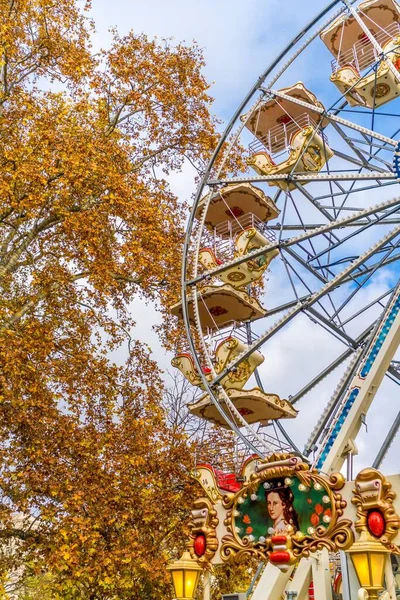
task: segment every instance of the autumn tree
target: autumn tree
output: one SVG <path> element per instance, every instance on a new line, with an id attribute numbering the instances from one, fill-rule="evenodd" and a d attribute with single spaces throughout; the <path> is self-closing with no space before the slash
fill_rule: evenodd
<path id="1" fill-rule="evenodd" d="M 163 384 L 148 347 L 130 336 L 137 317 L 128 307 L 135 296 L 156 302 L 163 311 L 177 294 L 184 208 L 168 187 L 167 175 L 179 172 L 186 159 L 201 171 L 216 142 L 215 124 L 209 114 L 210 100 L 201 70 L 204 61 L 197 46 L 175 45 L 131 33 L 121 39 L 115 30 L 111 47 L 94 55 L 91 49 L 92 24 L 74 0 L 0 0 L 0 285 L 0 546 L 13 552 L 1 552 L 1 582 L 22 566 L 33 582 L 44 573 L 51 583 L 51 597 L 69 599 L 150 599 L 169 596 L 170 589 L 165 569 L 169 545 L 179 545 L 178 527 L 189 498 L 190 481 L 182 475 L 191 460 L 186 438 L 166 423 L 162 402 Z M 109 356 L 123 345 L 128 358 L 116 364 Z"/>

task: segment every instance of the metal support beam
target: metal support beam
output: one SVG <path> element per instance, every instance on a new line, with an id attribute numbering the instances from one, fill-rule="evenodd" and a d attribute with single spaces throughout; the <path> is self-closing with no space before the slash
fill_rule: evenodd
<path id="1" fill-rule="evenodd" d="M 269 175 L 265 176 L 253 175 L 249 175 L 242 177 L 225 178 L 216 180 L 212 179 L 207 182 L 210 187 L 238 183 L 276 182 L 280 181 L 297 182 L 344 181 L 352 181 L 356 180 L 363 181 L 376 180 L 374 181 L 385 180 L 391 180 L 396 181 L 397 177 L 395 173 L 389 172 L 382 173 L 377 171 L 368 173 L 361 173 L 350 171 L 345 172 L 341 171 L 339 172 L 331 171 L 331 173 L 321 173 L 309 175 L 305 173 L 296 173 L 288 175 L 283 174 L 279 175 Z"/>
<path id="2" fill-rule="evenodd" d="M 262 87 L 261 89 L 273 97 L 277 97 L 290 103 L 293 103 L 302 106 L 308 110 L 319 114 L 326 118 L 331 122 L 335 122 L 339 124 L 369 136 L 394 147 L 397 145 L 397 141 L 387 137 L 377 132 L 337 116 L 338 115 L 326 111 L 322 108 L 286 94 L 277 90 L 270 90 Z M 398 77 L 398 72 L 396 76 Z"/>
<path id="3" fill-rule="evenodd" d="M 372 465 L 374 469 L 379 469 L 400 427 L 400 412 L 399 412 L 388 433 Z"/>
<path id="4" fill-rule="evenodd" d="M 313 388 L 316 386 L 345 360 L 350 357 L 353 352 L 353 348 L 349 348 L 331 363 L 322 371 L 314 378 L 309 382 L 298 392 L 293 396 L 289 396 L 288 400 L 289 399 L 292 404 L 295 404 Z"/>
<path id="5" fill-rule="evenodd" d="M 400 204 L 400 197 L 395 198 L 381 203 L 350 215 L 321 226 L 317 226 L 312 230 L 280 242 L 273 243 L 267 247 L 271 250 L 283 248 L 287 248 L 300 242 L 322 234 L 327 233 L 363 218 L 376 213 L 379 210 L 392 207 Z M 186 286 L 190 286 L 201 282 L 209 277 L 217 275 L 225 271 L 227 268 L 244 263 L 251 259 L 259 257 L 266 253 L 264 248 L 254 250 L 239 258 L 233 260 L 207 272 L 186 282 Z"/>
<path id="6" fill-rule="evenodd" d="M 382 247 L 399 234 L 400 227 L 396 227 L 375 244 L 366 252 L 353 262 L 318 291 L 310 296 L 309 299 L 302 303 L 299 302 L 294 308 L 290 310 L 276 323 L 262 335 L 241 354 L 234 360 L 230 363 L 229 367 L 225 369 L 210 383 L 205 379 L 207 385 L 206 390 L 220 383 L 230 370 L 235 367 L 242 361 L 246 359 L 255 351 L 298 314 L 319 301 L 323 297 L 337 287 L 361 265 L 366 261 Z"/>

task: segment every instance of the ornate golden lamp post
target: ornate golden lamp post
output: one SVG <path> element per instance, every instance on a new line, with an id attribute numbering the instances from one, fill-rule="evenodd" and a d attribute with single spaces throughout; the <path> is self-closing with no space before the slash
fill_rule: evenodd
<path id="1" fill-rule="evenodd" d="M 368 593 L 369 598 L 374 599 L 378 599 L 378 593 L 384 589 L 384 582 L 385 564 L 387 556 L 390 552 L 382 543 L 372 537 L 368 531 L 362 531 L 359 540 L 355 542 L 348 551 L 350 555 L 361 587 L 365 589 Z"/>
<path id="2" fill-rule="evenodd" d="M 196 591 L 201 572 L 203 571 L 202 567 L 191 557 L 189 551 L 184 551 L 180 559 L 172 562 L 167 566 L 167 570 L 171 571 L 176 600 L 192 600 L 195 596 Z"/>
<path id="3" fill-rule="evenodd" d="M 389 554 L 394 551 L 398 553 L 399 547 L 391 541 L 397 534 L 400 528 L 400 519 L 393 508 L 393 501 L 396 495 L 392 490 L 392 485 L 381 473 L 372 468 L 366 468 L 357 475 L 352 503 L 357 506 L 357 520 L 354 525 L 361 537 L 347 550 L 350 555 L 361 587 L 367 592 L 369 598 L 376 599 L 380 591 L 384 589 L 385 565 Z"/>

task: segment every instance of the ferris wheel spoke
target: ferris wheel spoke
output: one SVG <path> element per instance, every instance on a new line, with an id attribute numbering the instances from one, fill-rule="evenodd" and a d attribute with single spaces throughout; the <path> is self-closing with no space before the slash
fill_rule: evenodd
<path id="1" fill-rule="evenodd" d="M 350 216 L 342 218 L 328 224 L 315 227 L 313 225 L 311 230 L 304 232 L 297 236 L 278 242 L 272 244 L 268 246 L 269 250 L 285 247 L 285 248 L 318 235 L 327 233 L 336 228 L 340 228 L 355 223 L 359 220 L 364 218 L 386 208 L 390 208 L 400 204 L 400 198 L 398 197 L 364 209 L 360 210 Z M 216 276 L 232 266 L 238 265 L 263 255 L 265 252 L 265 248 L 254 250 L 249 252 L 245 255 L 223 264 L 223 265 L 206 271 L 200 275 L 186 282 L 184 286 L 193 286 L 213 276 Z"/>
<path id="2" fill-rule="evenodd" d="M 298 208 L 296 202 L 294 202 L 292 195 L 289 190 L 288 194 L 286 195 L 290 197 L 291 203 L 293 207 L 298 219 L 302 226 L 303 230 L 303 231 L 307 231 L 304 228 L 304 222 L 302 218 Z M 308 240 L 307 241 L 310 247 L 312 255 L 315 255 L 315 247 L 314 249 L 312 238 L 308 238 Z M 332 229 L 328 235 L 337 240 L 339 240 L 339 239 Z M 282 222 L 283 226 L 285 222 L 285 213 L 283 217 L 283 224 Z M 327 220 L 329 221 L 333 221 L 335 219 L 331 218 Z M 300 246 L 300 241 L 299 244 Z"/>
<path id="3" fill-rule="evenodd" d="M 385 221 L 386 217 L 390 216 L 398 211 L 398 207 L 396 206 L 389 211 L 385 211 L 381 216 L 376 215 L 378 211 L 369 215 L 370 220 L 365 224 L 361 226 L 358 230 L 352 232 L 343 238 L 341 238 L 338 242 L 330 243 L 329 247 L 322 250 L 314 255 L 311 260 L 316 260 L 318 259 L 352 239 L 357 235 L 364 232 L 370 228 L 378 223 Z M 370 219 L 375 216 L 374 220 Z"/>
<path id="4" fill-rule="evenodd" d="M 375 166 L 373 167 L 366 162 L 351 156 L 335 148 L 331 148 L 335 156 L 344 160 L 350 163 L 366 169 L 371 170 L 383 172 L 387 172 L 387 170 L 382 168 L 380 169 Z"/>
<path id="5" fill-rule="evenodd" d="M 292 276 L 290 272 L 290 269 L 291 265 L 289 264 L 282 252 L 281 256 L 289 281 L 293 291 L 293 293 L 296 299 L 296 301 L 299 301 L 299 297 Z"/>
<path id="6" fill-rule="evenodd" d="M 386 145 L 382 145 L 375 142 L 371 142 L 366 136 L 363 136 L 363 139 L 359 138 L 347 138 L 352 142 L 356 144 L 360 144 L 362 147 L 366 146 L 371 149 L 363 154 L 366 158 L 369 157 L 378 160 L 376 153 L 372 153 L 372 148 L 378 149 L 380 151 L 389 151 L 389 149 Z M 386 165 L 391 167 L 391 163 L 386 162 Z M 359 150 L 362 151 L 361 147 Z M 377 168 L 374 166 L 375 170 Z"/>
<path id="7" fill-rule="evenodd" d="M 272 326 L 242 353 L 237 356 L 229 365 L 229 367 L 225 369 L 212 381 L 211 386 L 219 384 L 224 377 L 242 361 L 248 358 L 253 352 L 259 348 L 298 314 L 310 306 L 316 303 L 332 290 L 344 282 L 355 270 L 400 233 L 400 226 L 398 226 L 382 238 L 367 251 L 326 284 L 319 290 L 310 296 L 308 300 L 298 303 L 290 310 L 276 323 Z"/>
<path id="8" fill-rule="evenodd" d="M 392 361 L 388 368 L 388 372 L 391 376 L 392 381 L 393 381 L 398 385 L 400 385 L 400 374 L 398 370 L 398 365 L 396 361 Z"/>
<path id="9" fill-rule="evenodd" d="M 340 410 L 339 405 L 347 392 L 351 381 L 352 381 L 365 357 L 369 353 L 371 345 L 380 326 L 387 312 L 388 305 L 390 306 L 394 296 L 398 289 L 399 284 L 396 284 L 392 292 L 391 299 L 379 318 L 370 326 L 366 329 L 362 335 L 363 338 L 368 339 L 367 343 L 364 348 L 360 347 L 349 364 L 333 395 L 326 406 L 305 447 L 304 452 L 307 456 L 318 448 L 317 441 L 321 438 L 318 452 L 318 456 L 321 456 L 325 444 L 328 436 L 333 427 L 332 423 L 336 422 Z"/>
<path id="10" fill-rule="evenodd" d="M 317 376 L 310 380 L 305 386 L 295 394 L 288 397 L 293 406 L 306 395 L 331 373 L 353 354 L 354 348 L 349 347 L 346 351 L 341 354 L 324 369 L 319 372 Z"/>
<path id="11" fill-rule="evenodd" d="M 237 183 L 255 183 L 283 181 L 292 182 L 309 182 L 332 181 L 354 181 L 352 180 L 364 181 L 397 180 L 397 175 L 391 172 L 380 172 L 360 173 L 352 171 L 332 171 L 328 173 L 323 172 L 310 174 L 306 173 L 296 173 L 292 175 L 284 175 L 286 174 L 261 176 L 261 175 L 249 175 L 241 177 L 225 178 L 217 180 L 211 179 L 207 183 L 211 188 L 219 185 L 227 185 Z"/>
<path id="12" fill-rule="evenodd" d="M 372 109 L 370 109 L 366 107 L 359 107 L 363 109 L 361 110 L 352 109 L 344 108 L 340 109 L 340 112 L 345 113 L 350 113 L 359 115 L 361 114 L 365 114 L 369 115 L 373 113 Z M 378 115 L 380 116 L 378 117 L 383 117 L 398 118 L 399 114 L 383 112 L 384 111 L 379 111 Z"/>
<path id="13" fill-rule="evenodd" d="M 321 282 L 325 284 L 328 282 L 328 279 L 316 270 L 306 261 L 300 256 L 291 248 L 287 247 L 282 249 L 282 253 L 285 252 L 292 256 L 296 261 Z"/>
<path id="14" fill-rule="evenodd" d="M 324 209 L 314 197 L 305 189 L 303 185 L 297 181 L 294 182 L 296 187 L 307 199 L 317 210 L 323 214 L 328 221 L 334 221 L 334 216 L 330 215 L 328 211 Z M 293 204 L 293 200 L 291 196 L 290 192 L 288 192 L 291 198 Z M 297 206 L 296 209 L 297 211 Z"/>
<path id="15" fill-rule="evenodd" d="M 310 295 L 313 293 L 311 288 L 305 281 L 293 264 L 285 259 L 286 264 L 293 272 L 301 283 L 304 288 L 308 291 Z M 296 260 L 300 260 L 300 264 L 306 267 L 309 271 L 309 265 L 306 263 L 295 253 L 288 248 L 285 248 L 285 251 L 292 255 Z M 322 283 L 326 284 L 328 281 L 328 279 L 319 274 L 314 268 L 311 273 L 316 276 Z M 325 306 L 318 301 L 318 303 L 323 311 L 324 311 L 329 319 L 330 315 Z M 328 294 L 329 301 L 334 311 L 335 309 L 335 305 L 333 300 L 330 294 Z M 284 252 L 281 253 L 282 258 L 284 258 Z M 298 299 L 298 295 L 296 291 L 296 296 Z M 291 279 L 292 286 L 293 283 Z"/>
<path id="16" fill-rule="evenodd" d="M 342 128 L 336 123 L 332 122 L 332 125 L 335 130 L 341 137 L 346 143 L 358 158 L 361 166 L 368 170 L 374 170 L 384 172 L 385 170 L 381 168 L 370 165 L 367 159 L 360 149 L 355 146 L 353 142 Z M 343 152 L 338 152 L 336 149 L 334 154 L 351 162 L 352 162 L 356 159 L 351 158 Z"/>
<path id="17" fill-rule="evenodd" d="M 347 318 L 340 323 L 344 326 L 366 312 L 370 308 L 372 308 L 375 304 L 379 304 L 383 309 L 385 305 L 381 301 L 389 295 L 392 294 L 395 288 L 393 287 L 382 293 L 379 297 L 367 304 L 363 306 L 363 308 L 357 311 Z"/>
<path id="18" fill-rule="evenodd" d="M 373 469 L 379 469 L 391 446 L 400 428 L 400 411 L 396 417 L 375 459 L 372 464 Z"/>
<path id="19" fill-rule="evenodd" d="M 327 199 L 333 197 L 339 197 L 345 195 L 346 197 L 343 204 L 338 206 L 339 214 L 342 209 L 346 210 L 345 203 L 349 195 L 362 192 L 371 190 L 376 188 L 376 185 L 380 185 L 380 187 L 385 187 L 394 185 L 398 184 L 397 180 L 389 181 L 383 183 L 377 180 L 375 185 L 371 185 L 355 188 L 355 183 L 354 181 L 348 190 L 344 190 L 340 192 L 333 192 L 333 194 L 316 195 L 314 200 L 319 202 Z M 337 181 L 334 182 L 337 184 Z"/>
<path id="20" fill-rule="evenodd" d="M 289 269 L 291 269 L 304 288 L 306 288 L 311 296 L 312 292 L 311 289 L 292 264 L 284 258 L 282 253 L 282 257 L 285 263 L 285 265 L 295 295 L 297 299 L 299 298 L 293 280 L 290 275 Z M 329 318 L 329 313 L 325 307 L 319 301 L 318 303 L 321 308 L 326 314 Z M 323 281 L 325 283 L 328 281 L 324 278 Z"/>
<path id="21" fill-rule="evenodd" d="M 373 398 L 371 383 L 365 379 L 366 375 L 372 371 L 373 375 L 373 387 L 378 388 L 385 374 L 385 370 L 378 367 L 383 365 L 378 359 L 379 353 L 384 365 L 387 359 L 391 360 L 398 344 L 398 307 L 400 287 L 399 281 L 387 305 L 372 330 L 361 356 L 364 366 L 361 372 L 358 367 L 351 380 L 342 391 L 340 404 L 321 437 L 318 451 L 312 463 L 327 472 L 331 472 L 335 469 L 341 468 L 345 458 L 344 454 L 346 443 L 350 436 L 353 440 L 358 433 L 362 423 L 360 419 L 355 417 L 355 413 L 359 414 L 359 411 L 367 412 Z M 389 337 L 391 343 L 386 345 L 382 342 L 391 334 L 387 332 L 387 325 L 395 321 L 395 337 Z M 358 386 L 358 392 L 353 392 L 354 386 Z"/>
<path id="22" fill-rule="evenodd" d="M 336 358 L 326 367 L 321 371 L 295 394 L 288 397 L 293 405 L 297 403 L 324 379 L 346 360 L 354 354 L 362 345 L 369 334 L 370 330 L 369 326 L 354 340 L 354 344 L 350 346 L 341 354 Z"/>
<path id="23" fill-rule="evenodd" d="M 332 122 L 334 122 L 364 134 L 381 141 L 390 146 L 396 147 L 397 141 L 372 130 L 347 120 L 340 117 L 336 114 L 326 111 L 320 107 L 295 97 L 286 94 L 280 91 L 270 89 L 262 88 L 266 93 L 272 97 L 279 98 L 288 102 L 296 104 L 318 114 Z"/>
<path id="24" fill-rule="evenodd" d="M 316 451 L 318 447 L 318 441 L 326 429 L 331 419 L 335 414 L 338 406 L 346 390 L 362 360 L 363 356 L 362 346 L 360 346 L 353 354 L 352 358 L 341 378 L 332 396 L 326 405 L 319 419 L 305 445 L 303 452 L 307 456 Z M 368 338 L 370 333 L 370 329 L 369 327 L 363 341 Z"/>
<path id="25" fill-rule="evenodd" d="M 328 318 L 323 316 L 316 310 L 312 307 L 307 307 L 304 311 L 307 316 L 315 323 L 322 327 L 337 339 L 343 343 L 347 343 L 351 347 L 353 347 L 355 343 L 354 339 L 350 336 L 346 334 L 342 326 L 338 327 L 333 321 L 330 315 L 328 313 Z"/>
<path id="26" fill-rule="evenodd" d="M 377 264 L 379 268 L 383 268 L 399 260 L 399 255 L 389 257 L 389 258 L 383 262 L 379 261 L 370 265 L 366 266 L 364 270 L 356 273 L 351 277 L 350 276 L 345 278 L 342 283 L 348 283 L 368 273 L 372 270 L 376 270 Z M 398 244 L 397 248 L 400 247 Z"/>
<path id="27" fill-rule="evenodd" d="M 376 264 L 376 266 L 366 275 L 365 279 L 361 282 L 359 287 L 351 292 L 351 293 L 337 310 L 332 317 L 333 318 L 337 317 L 339 314 L 348 304 L 360 290 L 371 278 L 374 274 L 381 266 L 390 255 L 398 246 L 393 246 L 387 250 L 380 262 Z"/>

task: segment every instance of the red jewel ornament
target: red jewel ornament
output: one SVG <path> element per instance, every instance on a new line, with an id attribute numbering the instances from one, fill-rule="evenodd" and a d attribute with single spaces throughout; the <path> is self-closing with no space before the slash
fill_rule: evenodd
<path id="1" fill-rule="evenodd" d="M 194 546 L 193 544 L 195 554 L 199 557 L 203 556 L 206 550 L 206 539 L 204 535 L 205 534 L 198 534 L 195 539 L 194 542 Z"/>
<path id="2" fill-rule="evenodd" d="M 269 554 L 269 558 L 272 563 L 280 564 L 284 564 L 289 562 L 290 560 L 290 556 L 289 552 L 283 551 L 274 551 Z"/>
<path id="3" fill-rule="evenodd" d="M 385 520 L 381 512 L 377 510 L 369 512 L 367 519 L 367 525 L 369 530 L 374 536 L 378 538 L 382 536 L 385 530 L 386 525 Z"/>
<path id="4" fill-rule="evenodd" d="M 286 544 L 287 540 L 287 537 L 282 535 L 280 536 L 275 536 L 271 538 L 271 540 L 272 544 L 276 545 L 280 544 L 278 545 Z"/>

